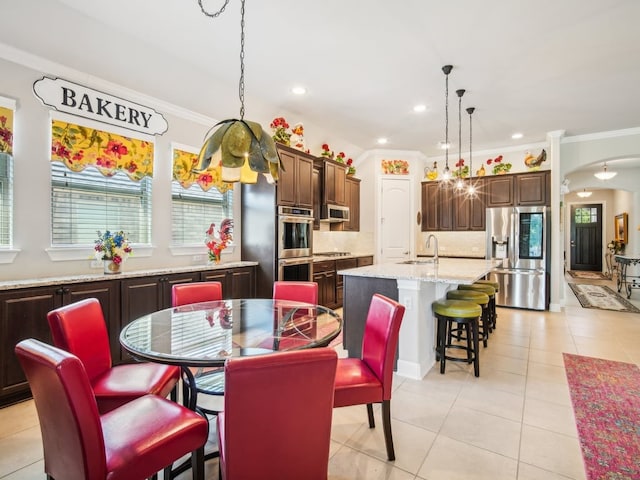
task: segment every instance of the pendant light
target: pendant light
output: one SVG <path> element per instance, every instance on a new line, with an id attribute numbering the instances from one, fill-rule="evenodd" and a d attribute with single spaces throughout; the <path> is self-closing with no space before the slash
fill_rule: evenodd
<path id="1" fill-rule="evenodd" d="M 468 107 L 466 110 L 469 115 L 469 174 L 470 178 L 469 183 L 467 190 L 467 194 L 472 197 L 476 195 L 476 186 L 473 181 L 472 151 L 472 115 L 476 109 L 473 107 Z"/>
<path id="2" fill-rule="evenodd" d="M 606 162 L 604 162 L 603 170 L 602 172 L 598 172 L 594 174 L 595 177 L 601 180 L 609 180 L 616 176 L 617 172 L 612 171 L 608 171 Z"/>
<path id="3" fill-rule="evenodd" d="M 222 180 L 226 182 L 257 183 L 258 173 L 263 173 L 269 184 L 278 179 L 278 173 L 280 166 L 280 160 L 272 136 L 265 132 L 259 123 L 245 120 L 244 90 L 245 84 L 244 74 L 245 42 L 245 0 L 241 0 L 240 74 L 238 91 L 240 103 L 240 118 L 220 121 L 212 129 L 219 127 L 205 142 L 199 154 L 197 170 L 204 170 L 209 167 L 212 162 L 222 164 Z M 202 13 L 211 18 L 215 18 L 222 14 L 230 1 L 226 0 L 221 8 L 215 12 L 207 12 L 202 4 L 203 0 L 197 0 Z"/>
<path id="4" fill-rule="evenodd" d="M 455 91 L 458 97 L 458 108 L 459 112 L 458 119 L 459 133 L 458 157 L 459 159 L 457 163 L 458 168 L 458 172 L 456 184 L 456 188 L 458 191 L 462 191 L 464 187 L 464 181 L 462 177 L 462 161 L 463 163 L 462 154 L 461 126 L 462 123 L 461 116 L 462 107 L 461 109 L 461 101 L 465 91 L 464 89 L 460 89 Z"/>
<path id="5" fill-rule="evenodd" d="M 592 192 L 591 191 L 587 191 L 586 188 L 582 190 L 584 191 L 577 192 L 577 195 L 582 198 L 586 198 L 591 196 L 592 194 Z"/>
<path id="6" fill-rule="evenodd" d="M 453 67 L 452 65 L 446 65 L 441 68 L 445 75 L 445 142 L 444 146 L 445 150 L 445 167 L 442 177 L 443 181 L 447 182 L 451 179 L 451 174 L 448 163 L 449 145 L 448 126 L 449 116 L 448 107 L 449 75 Z"/>

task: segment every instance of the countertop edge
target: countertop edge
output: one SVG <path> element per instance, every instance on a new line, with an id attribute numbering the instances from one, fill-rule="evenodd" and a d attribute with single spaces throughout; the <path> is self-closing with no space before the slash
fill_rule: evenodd
<path id="1" fill-rule="evenodd" d="M 166 274 L 189 272 L 206 271 L 253 266 L 257 266 L 259 262 L 249 261 L 235 261 L 222 263 L 215 265 L 197 265 L 181 267 L 171 267 L 156 269 L 128 271 L 126 270 L 121 273 L 115 274 L 111 274 L 97 273 L 72 275 L 34 279 L 26 279 L 0 282 L 0 291 L 7 291 L 24 288 L 39 287 L 63 284 L 71 284 L 87 282 L 116 280 L 126 278 L 132 278 Z"/>

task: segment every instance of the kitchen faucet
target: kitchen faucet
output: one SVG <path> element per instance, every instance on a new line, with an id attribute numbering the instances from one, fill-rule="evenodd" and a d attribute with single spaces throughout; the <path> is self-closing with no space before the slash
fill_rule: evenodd
<path id="1" fill-rule="evenodd" d="M 438 250 L 439 250 L 437 237 L 433 234 L 429 234 L 429 235 L 426 242 L 426 248 L 430 248 L 430 242 L 432 238 L 433 238 L 435 242 L 434 249 L 434 253 L 433 260 L 435 264 L 439 264 L 438 255 Z"/>

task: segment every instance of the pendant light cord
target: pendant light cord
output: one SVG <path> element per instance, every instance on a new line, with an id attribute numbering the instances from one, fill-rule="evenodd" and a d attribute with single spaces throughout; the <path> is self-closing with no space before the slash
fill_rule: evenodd
<path id="1" fill-rule="evenodd" d="M 245 98 L 245 67 L 244 63 L 245 53 L 245 0 L 241 0 L 241 21 L 240 26 L 241 26 L 240 59 L 240 76 L 238 88 L 238 92 L 241 105 L 240 110 L 240 120 L 244 120 L 245 106 L 244 102 Z M 230 0 L 225 0 L 221 8 L 215 12 L 207 12 L 203 5 L 203 0 L 198 0 L 198 3 L 203 14 L 211 18 L 217 18 L 224 12 Z"/>
<path id="2" fill-rule="evenodd" d="M 469 115 L 469 139 L 470 137 L 469 144 L 469 160 L 470 178 L 473 178 L 472 155 L 472 115 L 474 112 L 475 108 L 473 107 L 468 107 L 466 110 Z"/>

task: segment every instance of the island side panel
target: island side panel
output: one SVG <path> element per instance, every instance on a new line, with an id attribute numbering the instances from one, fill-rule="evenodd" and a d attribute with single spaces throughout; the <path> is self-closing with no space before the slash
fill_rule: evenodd
<path id="1" fill-rule="evenodd" d="M 345 275 L 343 289 L 344 293 L 343 306 L 343 346 L 348 352 L 348 356 L 352 358 L 360 358 L 362 349 L 362 341 L 366 319 L 372 297 L 376 292 L 397 301 L 398 297 L 398 288 L 396 279 L 391 279 Z"/>

